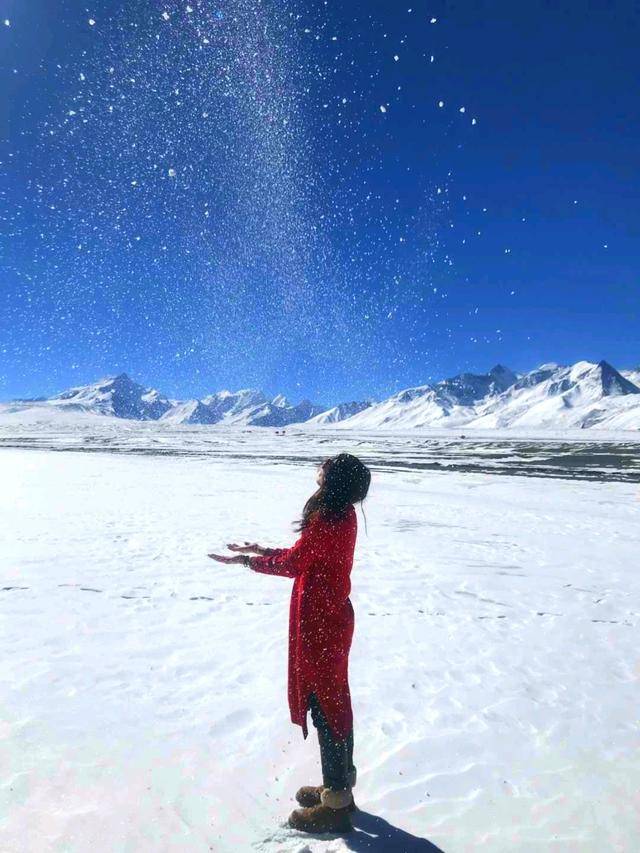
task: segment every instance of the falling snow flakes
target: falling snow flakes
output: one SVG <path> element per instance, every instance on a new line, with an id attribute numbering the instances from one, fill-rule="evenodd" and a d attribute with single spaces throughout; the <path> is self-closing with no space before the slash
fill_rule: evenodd
<path id="1" fill-rule="evenodd" d="M 398 62 L 399 60 L 399 55 L 395 54 L 393 58 L 395 62 Z"/>
<path id="2" fill-rule="evenodd" d="M 438 100 L 438 106 L 439 108 L 443 108 L 445 104 L 444 105 L 444 101 L 440 100 L 439 102 Z"/>
<path id="3" fill-rule="evenodd" d="M 475 126 L 477 123 L 477 122 L 476 118 L 472 118 L 471 124 Z"/>
<path id="4" fill-rule="evenodd" d="M 464 114 L 466 112 L 466 108 L 463 106 L 459 108 L 459 112 L 462 114 Z"/>
<path id="5" fill-rule="evenodd" d="M 384 105 L 380 105 L 379 110 L 380 108 L 380 112 L 384 114 L 387 113 L 387 107 Z"/>
<path id="6" fill-rule="evenodd" d="M 92 18 L 91 17 L 88 21 L 89 26 L 95 26 L 96 22 L 96 20 Z"/>
<path id="7" fill-rule="evenodd" d="M 170 14 L 168 11 L 164 11 L 162 14 L 162 16 L 163 20 L 168 21 L 170 20 Z"/>
<path id="8" fill-rule="evenodd" d="M 168 176 L 171 178 L 176 178 L 177 174 L 176 169 L 174 168 L 169 168 L 168 171 Z"/>
<path id="9" fill-rule="evenodd" d="M 5 27 L 9 27 L 11 26 L 11 22 L 10 19 L 4 19 L 4 23 Z"/>
<path id="10" fill-rule="evenodd" d="M 436 24 L 437 23 L 437 19 L 436 17 L 432 17 L 430 20 L 431 25 L 432 24 Z"/>

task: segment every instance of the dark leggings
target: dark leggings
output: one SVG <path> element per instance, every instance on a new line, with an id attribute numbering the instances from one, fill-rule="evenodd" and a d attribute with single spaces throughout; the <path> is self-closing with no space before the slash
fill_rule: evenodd
<path id="1" fill-rule="evenodd" d="M 311 693 L 309 699 L 309 705 L 313 723 L 318 731 L 323 779 L 323 785 L 334 790 L 340 790 L 352 787 L 355 783 L 356 770 L 353 764 L 353 729 L 344 740 L 338 740 L 333 733 L 325 717 L 315 694 Z"/>

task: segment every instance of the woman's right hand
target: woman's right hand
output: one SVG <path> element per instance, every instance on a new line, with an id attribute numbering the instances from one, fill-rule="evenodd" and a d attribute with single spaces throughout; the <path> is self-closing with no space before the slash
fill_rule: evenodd
<path id="1" fill-rule="evenodd" d="M 227 547 L 230 551 L 233 551 L 239 553 L 253 553 L 260 554 L 264 550 L 256 543 L 250 543 L 245 541 L 244 545 L 236 544 L 228 544 Z"/>

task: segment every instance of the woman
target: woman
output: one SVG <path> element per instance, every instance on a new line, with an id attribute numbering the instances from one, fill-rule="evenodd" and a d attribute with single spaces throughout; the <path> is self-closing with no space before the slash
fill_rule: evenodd
<path id="1" fill-rule="evenodd" d="M 228 545 L 229 550 L 240 552 L 239 556 L 208 555 L 222 563 L 243 563 L 257 572 L 295 578 L 290 605 L 289 632 L 288 698 L 292 722 L 301 726 L 306 740 L 308 709 L 318 732 L 324 785 L 300 788 L 295 797 L 303 808 L 295 810 L 289 818 L 290 827 L 309 832 L 345 832 L 352 828 L 350 813 L 355 807 L 352 795 L 357 773 L 353 763 L 353 720 L 348 678 L 348 659 L 354 628 L 354 613 L 350 598 L 350 577 L 357 532 L 357 520 L 354 504 L 363 501 L 368 492 L 371 476 L 369 469 L 357 457 L 344 453 L 328 459 L 319 467 L 317 481 L 319 488 L 306 502 L 299 526 L 300 538 L 290 549 L 268 549 L 255 544 Z"/>

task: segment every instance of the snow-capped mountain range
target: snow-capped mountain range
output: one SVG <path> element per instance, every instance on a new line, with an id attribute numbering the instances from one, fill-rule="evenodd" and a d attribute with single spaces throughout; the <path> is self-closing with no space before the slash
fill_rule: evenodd
<path id="1" fill-rule="evenodd" d="M 546 364 L 528 373 L 517 375 L 499 365 L 484 376 L 466 374 L 438 383 L 405 390 L 338 425 L 361 429 L 440 427 L 464 427 L 469 429 L 548 428 L 575 428 L 640 429 L 640 388 L 633 380 L 638 378 L 637 371 L 627 371 L 625 376 L 606 362 L 592 363 L 583 361 L 567 367 L 554 364 Z"/>
<path id="2" fill-rule="evenodd" d="M 154 389 L 148 389 L 132 380 L 127 374 L 123 373 L 114 377 L 108 377 L 90 385 L 75 387 L 45 400 L 31 401 L 15 401 L 22 406 L 46 406 L 69 411 L 76 411 L 127 419 L 166 421 L 179 424 L 215 424 L 280 427 L 306 421 L 322 412 L 324 407 L 312 405 L 307 399 L 294 406 L 281 394 L 269 400 L 261 391 L 248 389 L 232 392 L 226 390 L 215 393 L 200 400 L 194 399 L 185 401 L 171 400 Z"/>
<path id="3" fill-rule="evenodd" d="M 329 409 L 306 400 L 294 405 L 281 395 L 269 399 L 259 390 L 221 391 L 199 400 L 172 400 L 131 380 L 125 373 L 89 385 L 76 387 L 48 399 L 16 401 L 1 408 L 7 413 L 34 408 L 89 413 L 120 418 L 187 424 L 242 426 L 285 427 L 292 424 L 312 428 L 327 427 L 362 430 L 464 427 L 468 429 L 549 428 L 600 428 L 630 430 L 640 430 L 640 367 L 620 372 L 605 361 L 597 363 L 582 361 L 570 366 L 545 364 L 528 373 L 517 374 L 499 364 L 486 374 L 465 373 L 436 383 L 406 389 L 380 402 L 365 401 L 341 403 Z"/>

